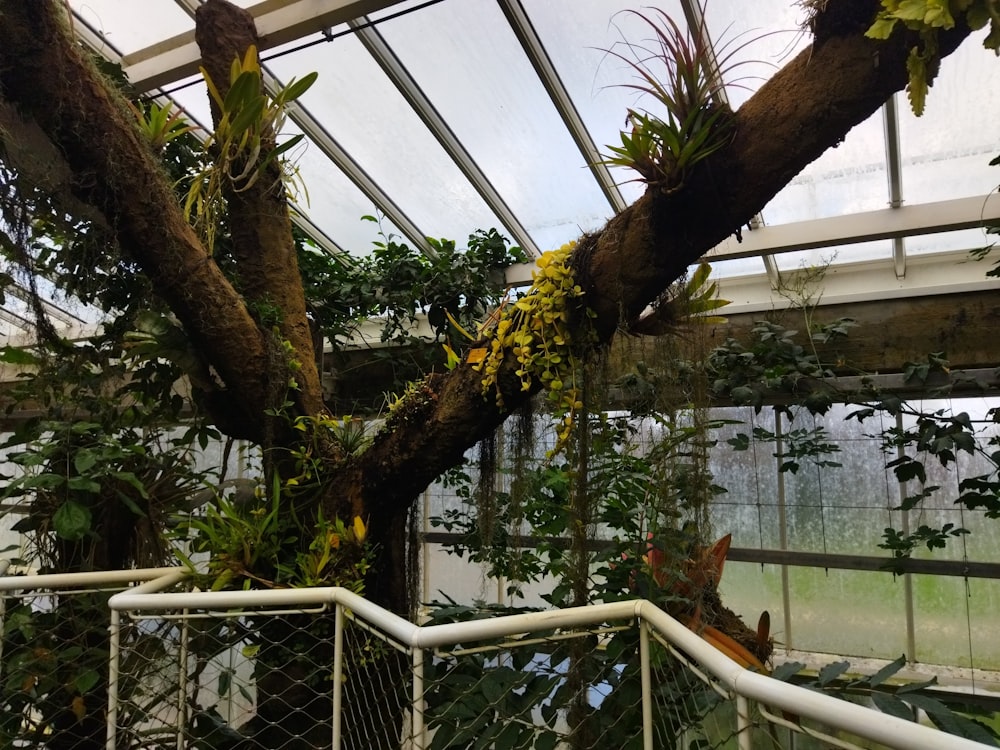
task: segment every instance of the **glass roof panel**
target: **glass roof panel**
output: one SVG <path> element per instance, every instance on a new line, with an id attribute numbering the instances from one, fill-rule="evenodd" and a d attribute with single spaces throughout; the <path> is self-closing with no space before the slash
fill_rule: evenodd
<path id="1" fill-rule="evenodd" d="M 299 204 L 317 226 L 344 250 L 355 255 L 366 255 L 371 251 L 373 242 L 378 239 L 378 227 L 371 222 L 361 221 L 360 217 L 376 213 L 375 205 L 314 145 L 310 143 L 302 154 L 300 145 L 293 154 L 308 192 L 308 204 L 303 197 L 299 199 Z M 189 115 L 203 124 L 211 122 L 208 95 L 201 83 L 175 92 L 172 96 Z M 290 137 L 302 132 L 292 123 L 287 121 L 283 135 Z M 383 221 L 385 232 L 400 235 L 400 231 L 391 222 Z"/>
<path id="2" fill-rule="evenodd" d="M 600 227 L 612 211 L 584 164 L 584 159 L 574 144 L 498 6 L 487 0 L 463 0 L 442 3 L 382 23 L 377 27 L 469 152 L 543 250 L 577 237 L 581 231 Z M 438 209 L 446 213 L 450 208 L 445 204 Z M 414 189 L 426 181 L 422 177 Z"/>
<path id="3" fill-rule="evenodd" d="M 642 99 L 637 92 L 621 85 L 636 82 L 636 73 L 626 63 L 604 51 L 613 49 L 624 54 L 628 51 L 622 43 L 624 35 L 637 42 L 649 37 L 649 31 L 636 16 L 624 12 L 637 7 L 631 0 L 609 0 L 599 3 L 579 3 L 574 0 L 525 0 L 524 5 L 538 34 L 598 149 L 604 154 L 608 144 L 618 144 L 627 108 L 640 106 L 652 108 L 652 104 Z M 635 172 L 615 167 L 612 171 L 626 201 L 630 203 L 639 198 L 643 191 L 642 183 L 634 180 Z M 683 24 L 684 15 L 679 2 L 663 2 L 659 7 Z"/>
<path id="4" fill-rule="evenodd" d="M 716 260 L 708 259 L 711 266 L 711 277 L 716 279 L 723 278 L 730 278 L 754 275 L 763 275 L 765 270 L 762 258 L 758 256 L 723 260 Z"/>
<path id="5" fill-rule="evenodd" d="M 996 241 L 995 236 L 987 235 L 984 229 L 978 228 L 972 228 L 963 230 L 924 235 L 913 236 L 906 239 L 906 249 L 908 255 L 921 255 L 960 250 L 969 250 L 981 248 L 989 245 Z"/>
<path id="6" fill-rule="evenodd" d="M 817 160 L 808 166 L 768 203 L 763 213 L 767 225 L 774 225 L 886 208 L 888 197 L 883 117 L 880 110 L 851 130 L 839 146 L 829 149 Z"/>
<path id="7" fill-rule="evenodd" d="M 789 271 L 805 269 L 820 268 L 824 266 L 892 258 L 892 240 L 881 240 L 873 242 L 858 243 L 782 253 L 774 256 L 779 271 Z"/>
<path id="8" fill-rule="evenodd" d="M 144 0 L 140 3 L 133 0 L 69 0 L 69 5 L 77 13 L 124 56 L 184 32 L 194 30 L 194 21 L 171 0 Z"/>
<path id="9" fill-rule="evenodd" d="M 792 3 L 787 0 L 760 0 L 753 4 L 752 16 L 748 16 L 747 7 L 740 2 L 709 2 L 705 4 L 705 18 L 710 37 L 717 51 L 731 106 L 736 109 L 771 76 L 811 42 L 811 36 L 802 29 L 806 14 L 802 3 Z"/>
<path id="10" fill-rule="evenodd" d="M 996 189 L 1000 179 L 1000 169 L 988 165 L 1000 152 L 997 125 L 1000 120 L 1000 65 L 993 54 L 983 48 L 977 39 L 969 41 L 942 62 L 940 73 L 928 95 L 925 112 L 921 118 L 915 117 L 904 99 L 900 98 L 900 134 L 903 171 L 903 195 L 907 204 L 981 195 Z"/>
<path id="11" fill-rule="evenodd" d="M 321 71 L 318 80 L 300 101 L 310 113 L 393 199 L 425 234 L 457 240 L 461 244 L 473 230 L 500 226 L 499 221 L 402 96 L 355 37 L 343 36 L 328 44 L 322 44 L 271 60 L 267 67 L 284 82 L 312 71 Z M 311 214 L 322 214 L 328 209 L 313 196 Z"/>

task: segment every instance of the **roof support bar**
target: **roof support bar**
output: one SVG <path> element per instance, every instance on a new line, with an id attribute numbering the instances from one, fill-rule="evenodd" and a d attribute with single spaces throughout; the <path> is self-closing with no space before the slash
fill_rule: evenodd
<path id="1" fill-rule="evenodd" d="M 896 96 L 892 95 L 883 106 L 884 138 L 885 142 L 889 199 L 889 205 L 891 209 L 899 209 L 902 205 L 902 182 L 900 148 Z M 895 273 L 898 279 L 905 278 L 906 266 L 905 241 L 903 237 L 894 237 L 893 242 L 893 260 Z"/>
<path id="2" fill-rule="evenodd" d="M 533 257 L 540 257 L 540 251 L 526 229 L 413 78 L 402 62 L 366 17 L 348 23 L 358 38 L 462 172 L 511 235 L 516 243 Z"/>
<path id="3" fill-rule="evenodd" d="M 264 0 L 246 8 L 254 17 L 260 40 L 259 50 L 263 51 L 342 23 L 365 14 L 369 14 L 396 4 L 401 0 Z M 201 58 L 192 30 L 126 55 L 123 60 L 125 71 L 133 85 L 141 91 L 154 89 L 198 73 Z M 200 0 L 174 0 L 187 12 L 200 4 Z"/>
<path id="4" fill-rule="evenodd" d="M 705 254 L 706 260 L 750 257 L 767 253 L 778 253 L 846 244 L 983 227 L 1000 222 L 1000 194 L 994 192 L 985 197 L 979 196 L 889 208 L 853 214 L 764 227 L 743 234 L 743 243 L 738 243 L 731 237 Z"/>
<path id="5" fill-rule="evenodd" d="M 540 38 L 534 28 L 520 0 L 497 0 L 500 6 L 551 99 L 592 173 L 615 213 L 622 211 L 627 205 L 616 183 L 607 166 L 601 163 L 603 158 L 600 153 L 559 76 Z"/>
<path id="6" fill-rule="evenodd" d="M 325 155 L 345 173 L 348 177 L 408 239 L 428 257 L 434 258 L 438 255 L 427 241 L 426 236 L 393 200 L 308 111 L 300 102 L 292 102 L 287 108 L 287 115 Z M 281 88 L 281 82 L 263 66 L 264 85 L 273 93 Z"/>

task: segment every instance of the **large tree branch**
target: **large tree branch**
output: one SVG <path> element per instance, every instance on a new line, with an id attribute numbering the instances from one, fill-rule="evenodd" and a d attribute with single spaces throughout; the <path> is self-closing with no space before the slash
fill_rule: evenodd
<path id="1" fill-rule="evenodd" d="M 875 1 L 831 0 L 815 21 L 815 43 L 776 74 L 736 113 L 734 142 L 701 165 L 679 192 L 670 196 L 651 191 L 608 223 L 599 234 L 582 238 L 574 259 L 586 289 L 584 303 L 597 314 L 593 322 L 602 342 L 608 343 L 617 330 L 628 327 L 652 300 L 704 253 L 748 222 L 782 187 L 826 149 L 839 143 L 853 126 L 865 120 L 908 81 L 904 61 L 915 40 L 900 31 L 885 43 L 863 37 L 879 6 Z M 465 363 L 447 375 L 431 378 L 424 393 L 412 402 L 407 420 L 384 432 L 350 470 L 362 492 L 354 504 L 391 514 L 409 506 L 414 497 L 445 469 L 459 462 L 466 449 L 495 429 L 507 417 L 481 389 L 481 374 Z M 506 386 L 503 400 L 514 409 L 528 398 L 514 378 Z M 951 53 L 969 33 L 962 27 L 942 36 L 942 56 Z"/>
<path id="2" fill-rule="evenodd" d="M 51 0 L 24 3 L 19 0 L 0 1 L 0 98 L 16 106 L 22 114 L 36 123 L 58 150 L 72 174 L 71 191 L 77 199 L 98 209 L 112 228 L 122 250 L 137 261 L 223 382 L 214 402 L 222 407 L 214 411 L 224 429 L 242 436 L 259 439 L 265 396 L 266 352 L 262 336 L 242 301 L 185 221 L 169 183 L 147 143 L 142 138 L 130 111 L 88 60 L 67 29 L 62 4 Z"/>
<path id="3" fill-rule="evenodd" d="M 276 325 L 282 338 L 290 343 L 301 365 L 296 376 L 298 387 L 295 393 L 301 412 L 314 415 L 324 408 L 311 331 L 306 313 L 305 298 L 280 166 L 276 160 L 263 161 L 275 145 L 275 133 L 267 126 L 260 135 L 262 143 L 254 167 L 262 167 L 261 175 L 256 181 L 239 189 L 230 181 L 226 181 L 227 220 L 234 256 L 238 264 L 240 289 L 251 305 L 255 304 L 282 311 Z M 234 59 L 242 59 L 251 45 L 257 46 L 258 40 L 253 18 L 248 11 L 223 0 L 209 0 L 196 10 L 196 39 L 201 52 L 205 69 L 224 99 L 230 88 L 230 69 Z M 280 366 L 270 374 L 283 380 L 276 384 L 283 396 L 288 374 Z M 217 128 L 221 114 L 216 102 L 211 100 L 212 114 Z M 240 163 L 236 171 L 242 171 L 245 165 Z"/>

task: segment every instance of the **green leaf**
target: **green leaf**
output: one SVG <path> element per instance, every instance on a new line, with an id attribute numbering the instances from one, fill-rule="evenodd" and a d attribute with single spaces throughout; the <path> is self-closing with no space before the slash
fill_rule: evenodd
<path id="1" fill-rule="evenodd" d="M 79 693 L 84 694 L 91 690 L 100 680 L 100 673 L 92 669 L 86 671 L 79 675 L 74 680 L 74 686 Z"/>
<path id="2" fill-rule="evenodd" d="M 4 346 L 0 348 L 0 362 L 17 365 L 33 365 L 38 364 L 41 360 L 34 354 L 25 348 L 9 346 Z"/>
<path id="3" fill-rule="evenodd" d="M 896 674 L 905 666 L 906 662 L 905 654 L 885 666 L 869 677 L 864 682 L 872 687 L 876 687 L 882 684 L 889 678 Z"/>
<path id="4" fill-rule="evenodd" d="M 925 58 L 918 52 L 917 47 L 913 47 L 907 59 L 906 65 L 909 76 L 909 83 L 906 89 L 913 113 L 918 117 L 922 115 L 924 111 L 927 93 L 929 88 L 928 73 Z"/>
<path id="5" fill-rule="evenodd" d="M 897 18 L 883 17 L 879 17 L 865 33 L 865 36 L 876 39 L 888 39 L 897 21 Z"/>
<path id="6" fill-rule="evenodd" d="M 820 669 L 818 676 L 818 681 L 819 685 L 825 687 L 845 673 L 850 667 L 850 663 L 846 661 L 842 661 L 829 664 Z"/>
<path id="7" fill-rule="evenodd" d="M 75 476 L 68 479 L 66 483 L 67 488 L 71 490 L 96 494 L 101 493 L 101 485 L 92 479 L 84 476 Z"/>
<path id="8" fill-rule="evenodd" d="M 318 72 L 314 72 L 309 73 L 302 78 L 298 80 L 293 79 L 283 90 L 280 95 L 281 102 L 286 103 L 293 101 L 301 96 L 314 84 L 318 77 Z"/>
<path id="9" fill-rule="evenodd" d="M 92 451 L 85 449 L 80 449 L 74 457 L 74 466 L 79 474 L 84 474 L 90 469 L 97 464 L 98 459 L 96 454 Z"/>
<path id="10" fill-rule="evenodd" d="M 782 681 L 787 681 L 793 676 L 797 674 L 805 668 L 805 664 L 798 662 L 786 662 L 779 665 L 771 672 L 770 676 L 774 679 Z"/>
<path id="11" fill-rule="evenodd" d="M 882 712 L 899 718 L 912 721 L 914 718 L 913 710 L 905 703 L 894 695 L 888 693 L 878 692 L 874 692 L 871 696 L 874 705 Z"/>
<path id="12" fill-rule="evenodd" d="M 72 500 L 67 500 L 57 509 L 52 518 L 53 527 L 57 535 L 69 541 L 79 541 L 90 531 L 92 519 L 90 510 L 85 506 Z"/>

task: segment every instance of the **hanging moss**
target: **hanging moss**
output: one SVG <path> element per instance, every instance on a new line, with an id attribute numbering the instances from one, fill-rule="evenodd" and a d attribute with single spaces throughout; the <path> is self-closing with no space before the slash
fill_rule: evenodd
<path id="1" fill-rule="evenodd" d="M 475 501 L 477 513 L 478 530 L 483 543 L 489 545 L 494 543 L 496 530 L 497 516 L 497 478 L 498 474 L 497 455 L 497 433 L 492 433 L 479 442 L 478 449 L 479 472 L 475 494 Z"/>

